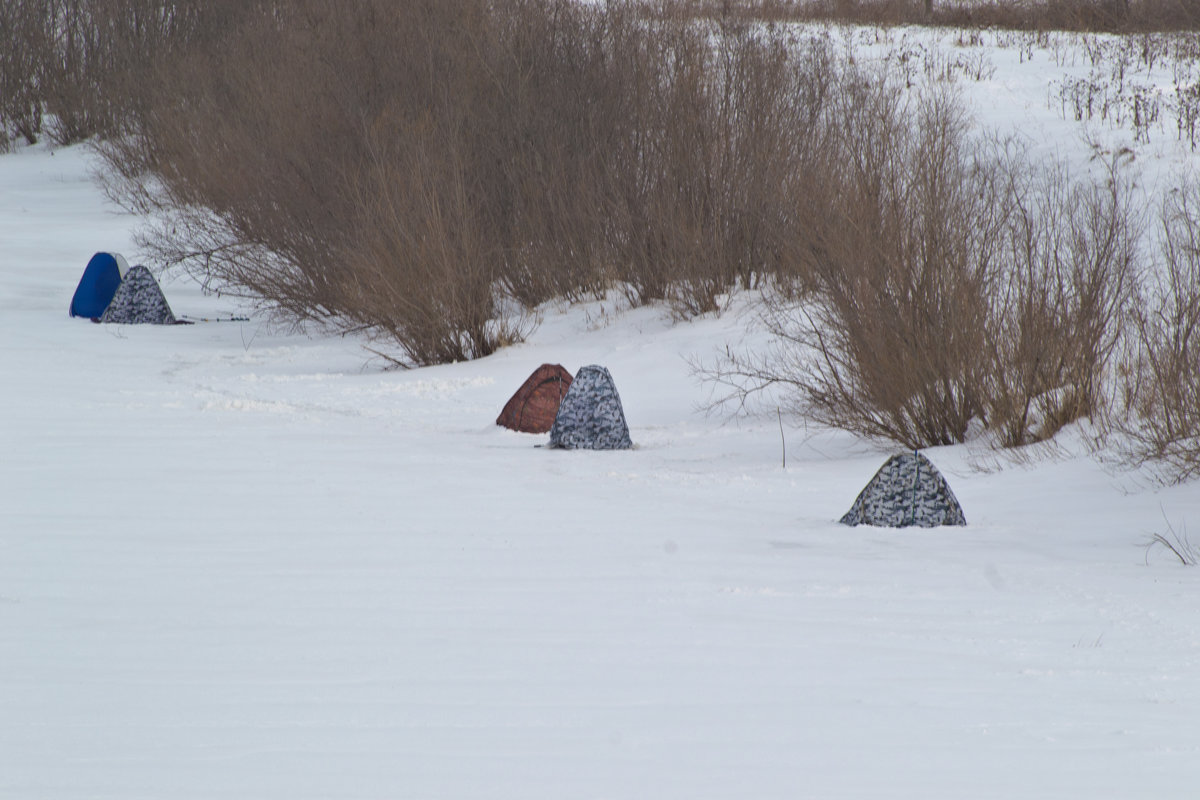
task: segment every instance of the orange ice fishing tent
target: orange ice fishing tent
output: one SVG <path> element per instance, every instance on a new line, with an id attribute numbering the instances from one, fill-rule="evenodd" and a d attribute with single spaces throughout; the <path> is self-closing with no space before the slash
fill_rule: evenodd
<path id="1" fill-rule="evenodd" d="M 572 383 L 572 375 L 559 364 L 544 364 L 536 369 L 506 404 L 495 424 L 520 432 L 543 433 L 550 431 L 555 419 L 561 400 Z"/>

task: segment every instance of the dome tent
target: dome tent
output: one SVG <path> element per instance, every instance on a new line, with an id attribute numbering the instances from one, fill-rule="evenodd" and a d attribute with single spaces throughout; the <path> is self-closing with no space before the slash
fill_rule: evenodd
<path id="1" fill-rule="evenodd" d="M 545 433 L 551 430 L 561 402 L 573 381 L 571 374 L 559 364 L 543 364 L 535 370 L 505 405 L 495 424 L 518 432 Z"/>
<path id="2" fill-rule="evenodd" d="M 103 323 L 144 324 L 175 324 L 176 320 L 157 282 L 145 266 L 138 265 L 129 270 L 117 288 L 110 303 L 98 320 Z"/>
<path id="3" fill-rule="evenodd" d="M 580 369 L 562 400 L 550 432 L 550 447 L 565 449 L 593 449 L 597 450 L 628 449 L 633 446 L 619 396 L 610 373 L 605 367 L 590 364 Z"/>
<path id="4" fill-rule="evenodd" d="M 947 525 L 959 526 L 967 524 L 961 507 L 946 481 L 933 464 L 917 451 L 894 456 L 885 463 L 857 497 L 851 508 L 839 522 L 852 526 L 863 524 L 884 527 L 933 527 Z"/>
<path id="5" fill-rule="evenodd" d="M 127 262 L 120 254 L 104 252 L 99 252 L 94 254 L 87 264 L 74 293 L 69 309 L 70 316 L 97 319 L 104 313 L 128 270 Z"/>

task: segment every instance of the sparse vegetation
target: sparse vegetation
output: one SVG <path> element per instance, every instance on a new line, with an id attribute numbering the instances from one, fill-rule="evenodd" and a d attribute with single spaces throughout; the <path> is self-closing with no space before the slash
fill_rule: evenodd
<path id="1" fill-rule="evenodd" d="M 917 24 L 965 28 L 1002 28 L 1018 30 L 1059 30 L 1122 33 L 1133 33 L 1174 30 L 1190 31 L 1200 27 L 1200 8 L 1188 0 L 1034 0 L 1030 3 L 1011 0 L 746 0 L 732 3 L 728 0 L 712 0 L 693 9 L 695 13 L 706 14 L 726 13 L 731 5 L 741 12 L 758 18 L 802 20 L 835 20 L 860 24 L 883 25 Z"/>
<path id="2" fill-rule="evenodd" d="M 1163 512 L 1166 528 L 1166 533 L 1153 533 L 1146 544 L 1146 559 L 1148 564 L 1150 553 L 1158 548 L 1164 549 L 1183 566 L 1194 566 L 1200 563 L 1200 549 L 1190 542 L 1186 529 L 1186 525 L 1181 525 L 1178 531 Z"/>
<path id="3" fill-rule="evenodd" d="M 1095 37 L 1083 40 L 1090 67 L 1088 76 L 1065 78 L 1057 83 L 1057 94 L 1063 116 L 1082 122 L 1100 121 L 1134 131 L 1135 141 L 1144 143 L 1161 134 L 1174 135 L 1194 150 L 1197 146 L 1197 120 L 1200 114 L 1200 35 L 1193 31 L 1187 33 L 1117 37 Z M 1164 63 L 1170 63 L 1173 86 L 1169 89 L 1158 85 L 1148 73 Z"/>

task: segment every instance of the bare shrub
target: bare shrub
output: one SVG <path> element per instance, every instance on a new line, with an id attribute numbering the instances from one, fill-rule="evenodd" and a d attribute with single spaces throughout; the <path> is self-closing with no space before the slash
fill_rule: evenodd
<path id="1" fill-rule="evenodd" d="M 1157 548 L 1162 548 L 1168 552 L 1184 566 L 1194 566 L 1200 563 L 1200 548 L 1193 544 L 1188 537 L 1185 524 L 1181 524 L 1178 531 L 1166 516 L 1167 512 L 1163 511 L 1164 521 L 1166 525 L 1166 533 L 1155 533 L 1151 535 L 1146 544 L 1146 561 L 1148 565 L 1150 552 Z"/>
<path id="2" fill-rule="evenodd" d="M 622 165 L 615 177 L 615 247 L 619 279 L 629 286 L 637 303 L 666 299 L 673 288 L 691 272 L 697 276 L 708 272 L 718 237 L 717 187 L 712 184 L 717 153 L 715 108 L 708 97 L 710 47 L 701 29 L 669 20 L 648 37 L 637 34 L 623 43 L 624 51 L 634 56 L 635 73 L 631 75 L 634 101 L 630 108 L 636 139 L 617 153 Z M 705 292 L 692 287 L 696 297 Z"/>
<path id="3" fill-rule="evenodd" d="M 41 82 L 47 111 L 52 117 L 47 131 L 57 143 L 65 145 L 85 140 L 111 127 L 113 120 L 112 96 L 118 80 L 117 73 L 137 56 L 138 49 L 128 49 L 132 43 L 122 22 L 126 8 L 141 22 L 141 15 L 134 11 L 132 4 L 110 0 L 51 0 L 44 5 L 53 41 L 42 67 Z"/>
<path id="4" fill-rule="evenodd" d="M 646 17 L 641 3 L 616 2 L 593 6 L 558 0 L 527 0 L 509 5 L 496 17 L 500 70 L 511 77 L 494 88 L 500 105 L 481 129 L 478 142 L 503 169 L 497 177 L 509 215 L 509 255 L 504 276 L 506 289 L 530 306 L 554 297 L 576 298 L 601 292 L 618 280 L 628 281 L 632 300 L 663 299 L 670 284 L 671 262 L 647 257 L 653 247 L 643 232 L 665 228 L 648 200 L 661 180 L 660 144 L 676 129 L 688 126 L 699 106 L 682 108 L 683 118 L 675 119 L 661 106 L 675 84 L 663 65 L 671 57 L 677 73 L 697 74 L 703 55 L 702 37 L 670 15 L 658 23 Z"/>
<path id="5" fill-rule="evenodd" d="M 0 129 L 33 142 L 42 131 L 44 113 L 47 117 L 45 131 L 58 144 L 70 144 L 115 131 L 130 106 L 142 102 L 145 76 L 155 64 L 169 61 L 188 42 L 218 39 L 220 31 L 234 26 L 239 15 L 254 4 L 235 0 L 0 0 L 0 39 L 6 44 L 0 51 Z"/>
<path id="6" fill-rule="evenodd" d="M 0 152 L 7 149 L 12 138 L 21 137 L 29 144 L 35 144 L 42 132 L 42 97 L 39 87 L 39 73 L 44 58 L 49 48 L 50 34 L 42 0 L 0 0 L 0 42 L 5 43 L 0 49 Z"/>
<path id="7" fill-rule="evenodd" d="M 1164 483 L 1180 483 L 1200 475 L 1200 187 L 1193 180 L 1167 196 L 1160 209 L 1161 256 L 1157 263 L 1159 268 L 1132 309 L 1132 344 L 1123 364 L 1123 399 L 1127 416 L 1117 415 L 1114 426 L 1124 439 L 1124 456 L 1131 465 L 1153 465 Z"/>
<path id="8" fill-rule="evenodd" d="M 1046 440 L 1070 422 L 1102 412 L 1105 394 L 1103 380 L 1121 336 L 1124 317 L 1136 284 L 1141 223 L 1130 201 L 1131 187 L 1114 160 L 1103 183 L 1071 179 L 1061 168 L 1018 160 L 1007 162 L 1005 204 L 1008 211 L 1003 249 L 997 254 L 1004 276 L 993 301 L 987 424 L 1006 448 Z"/>
<path id="9" fill-rule="evenodd" d="M 840 189 L 827 222 L 816 239 L 812 271 L 818 286 L 810 334 L 819 354 L 806 392 L 811 411 L 820 420 L 916 447 L 962 441 L 972 418 L 981 416 L 986 363 L 982 356 L 987 317 L 988 260 L 980 250 L 992 247 L 992 213 L 979 202 L 991 196 L 988 191 L 971 191 L 986 174 L 970 159 L 965 146 L 965 120 L 947 95 L 935 95 L 908 115 L 893 97 L 876 96 L 848 107 L 851 117 L 840 122 L 846 135 L 838 150 L 832 183 Z"/>
<path id="10" fill-rule="evenodd" d="M 334 255 L 347 276 L 333 287 L 343 314 L 391 339 L 417 364 L 442 363 L 476 358 L 521 338 L 520 319 L 497 318 L 496 291 L 498 276 L 503 267 L 503 248 L 495 233 L 497 228 L 475 196 L 479 189 L 464 159 L 429 140 L 437 133 L 428 130 L 423 141 L 410 141 L 398 152 L 378 152 L 371 167 L 355 185 L 362 187 L 352 214 L 359 226 L 355 235 Z"/>
<path id="11" fill-rule="evenodd" d="M 681 318 L 716 309 L 718 295 L 734 286 L 751 287 L 764 276 L 792 268 L 785 258 L 791 236 L 792 192 L 803 169 L 803 157 L 815 148 L 809 123 L 815 117 L 835 72 L 828 44 L 820 40 L 792 41 L 782 32 L 761 31 L 727 17 L 697 25 L 684 15 L 666 15 L 629 25 L 609 14 L 608 21 L 616 61 L 624 67 L 614 72 L 610 85 L 620 93 L 612 109 L 621 126 L 620 135 L 610 136 L 603 185 L 607 186 L 605 246 L 616 266 L 615 276 L 627 286 L 635 303 L 666 299 Z"/>
<path id="12" fill-rule="evenodd" d="M 823 218 L 813 209 L 799 215 L 818 224 L 801 235 L 811 290 L 798 301 L 768 300 L 767 325 L 782 346 L 776 353 L 735 355 L 717 371 L 719 380 L 734 377 L 735 394 L 781 384 L 793 390 L 793 409 L 817 421 L 869 437 L 895 441 L 913 448 L 963 441 L 972 419 L 984 416 L 989 365 L 986 352 L 991 284 L 996 280 L 990 255 L 998 246 L 1001 218 L 993 170 L 971 156 L 962 110 L 949 94 L 926 95 L 916 108 L 906 106 L 898 87 L 857 76 L 839 87 L 833 111 L 824 121 L 832 134 L 822 191 L 813 202 L 825 206 Z"/>
<path id="13" fill-rule="evenodd" d="M 225 57 L 215 64 L 201 48 L 154 73 L 143 109 L 131 108 L 132 131 L 100 147 L 113 171 L 112 189 L 130 205 L 159 215 L 162 220 L 144 242 L 163 264 L 183 264 L 216 289 L 269 299 L 275 308 L 294 320 L 323 322 L 339 328 L 370 328 L 392 336 L 417 364 L 485 355 L 496 343 L 484 328 L 493 311 L 492 281 L 498 280 L 503 241 L 494 236 L 496 214 L 489 183 L 496 171 L 482 151 L 468 149 L 472 108 L 489 106 L 488 91 L 502 79 L 487 72 L 491 36 L 482 4 L 464 4 L 363 2 L 349 11 L 314 0 L 283 4 L 248 16 L 221 42 Z"/>
<path id="14" fill-rule="evenodd" d="M 883 82 L 851 78 L 837 92 L 829 114 L 823 117 L 825 165 L 797 218 L 806 221 L 795 241 L 804 269 L 798 295 L 778 291 L 766 298 L 766 325 L 776 342 L 767 353 L 731 353 L 702 375 L 730 389 L 726 399 L 743 402 L 756 391 L 781 387 L 793 410 L 821 423 L 913 448 L 962 442 L 973 428 L 990 429 L 1000 446 L 1017 446 L 1049 438 L 1065 424 L 1102 409 L 1107 371 L 1134 285 L 1140 229 L 1116 166 L 1103 183 L 1069 182 L 1061 172 L 1030 163 L 1022 153 L 970 138 L 960 106 L 946 92 L 924 96 L 916 106 L 905 106 L 903 93 Z"/>
<path id="15" fill-rule="evenodd" d="M 39 57 L 36 86 L 49 118 L 47 132 L 59 144 L 69 144 L 112 133 L 120 127 L 131 107 L 145 102 L 146 74 L 170 64 L 189 43 L 215 41 L 227 30 L 235 27 L 240 16 L 258 3 L 239 0 L 34 0 L 45 32 Z"/>

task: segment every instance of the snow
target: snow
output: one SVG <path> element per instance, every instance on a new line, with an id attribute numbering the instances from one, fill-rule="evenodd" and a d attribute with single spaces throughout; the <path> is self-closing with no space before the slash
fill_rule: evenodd
<path id="1" fill-rule="evenodd" d="M 24 800 L 275 798 L 1192 798 L 1200 781 L 1200 573 L 1147 546 L 1150 535 L 1200 519 L 1197 485 L 1155 490 L 1136 474 L 1109 472 L 1069 438 L 1055 454 L 1018 465 L 966 446 L 926 450 L 964 506 L 968 527 L 898 531 L 836 524 L 890 451 L 790 421 L 785 469 L 775 414 L 734 421 L 697 412 L 707 393 L 688 365 L 748 336 L 749 297 L 722 315 L 674 325 L 662 309 L 625 310 L 617 300 L 547 308 L 529 341 L 476 362 L 391 372 L 356 339 L 275 331 L 261 319 L 171 327 L 95 325 L 66 317 L 75 282 L 93 251 L 116 250 L 136 264 L 135 219 L 116 211 L 88 179 L 95 162 L 84 149 L 33 147 L 0 158 L 0 376 L 0 797 Z M 608 366 L 621 394 L 636 450 L 551 452 L 542 437 L 508 432 L 491 422 L 536 365 Z M 210 317 L 249 313 L 249 308 L 169 278 L 162 285 L 175 314 Z M 1006 118 L 1027 130 L 1074 131 L 1026 93 Z M 996 85 L 1033 82 L 1000 49 Z"/>

